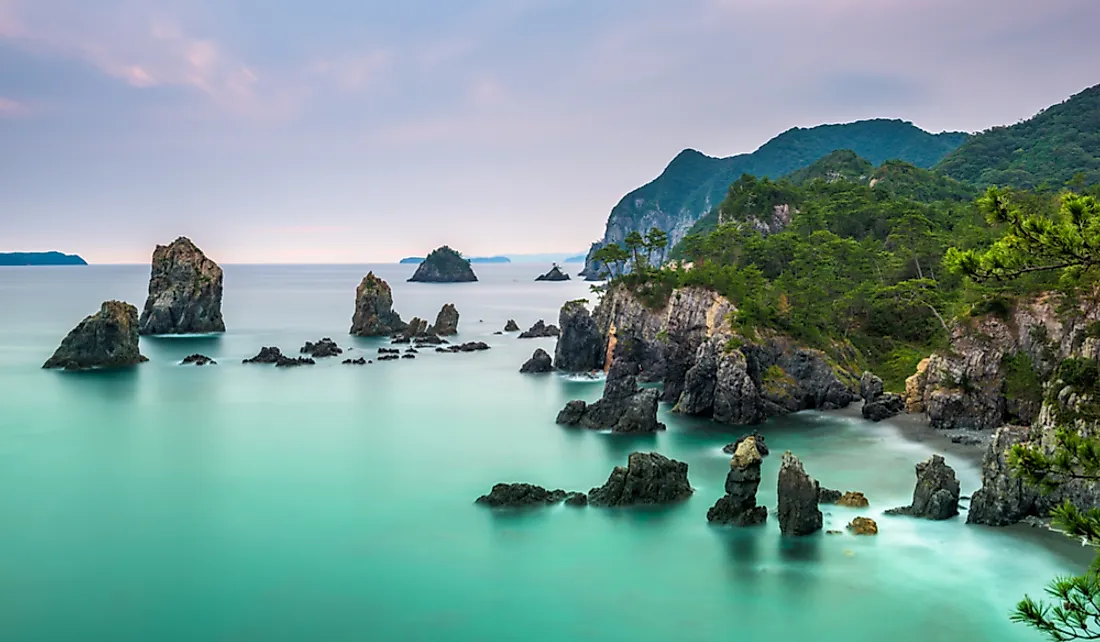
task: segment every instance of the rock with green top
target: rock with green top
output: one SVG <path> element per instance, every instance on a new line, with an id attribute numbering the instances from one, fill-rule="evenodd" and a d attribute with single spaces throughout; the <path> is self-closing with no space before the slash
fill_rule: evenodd
<path id="1" fill-rule="evenodd" d="M 138 325 L 138 332 L 143 335 L 158 335 L 225 332 L 225 326 L 221 310 L 223 287 L 223 270 L 187 238 L 182 236 L 167 246 L 158 245 L 153 253 L 148 294 Z"/>
<path id="2" fill-rule="evenodd" d="M 393 300 L 391 288 L 386 281 L 369 272 L 362 280 L 356 291 L 355 309 L 350 334 L 361 337 L 386 336 L 405 330 L 407 325 L 393 309 Z"/>
<path id="3" fill-rule="evenodd" d="M 414 274 L 408 281 L 413 282 L 441 282 L 445 283 L 458 282 L 474 282 L 478 280 L 467 259 L 463 258 L 460 253 L 447 246 L 443 246 L 431 252 L 419 266 Z"/>
<path id="4" fill-rule="evenodd" d="M 98 368 L 118 368 L 136 365 L 148 360 L 139 352 L 138 316 L 136 306 L 118 301 L 108 301 L 103 303 L 99 312 L 86 318 L 66 336 L 59 347 L 43 367 L 50 369 L 83 370 Z"/>

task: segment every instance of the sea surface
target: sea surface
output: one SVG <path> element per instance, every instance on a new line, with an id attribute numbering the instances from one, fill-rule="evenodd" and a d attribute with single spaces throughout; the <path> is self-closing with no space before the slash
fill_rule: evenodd
<path id="1" fill-rule="evenodd" d="M 494 335 L 512 317 L 524 328 L 541 318 L 553 322 L 564 300 L 593 296 L 584 282 L 534 283 L 548 265 L 475 265 L 480 283 L 406 284 L 415 266 L 226 266 L 223 337 L 141 339 L 149 363 L 121 372 L 66 373 L 39 369 L 66 333 L 107 298 L 144 303 L 148 266 L 0 268 L 0 641 L 301 641 L 813 640 L 818 641 L 1039 640 L 1007 617 L 1024 592 L 1038 593 L 1051 576 L 1079 571 L 1090 553 L 1061 537 L 1028 528 L 996 529 L 966 526 L 963 517 L 939 523 L 882 515 L 885 508 L 908 503 L 915 478 L 913 466 L 932 451 L 906 440 L 890 423 L 874 425 L 844 413 L 800 413 L 762 426 L 773 454 L 765 460 L 759 500 L 774 511 L 779 455 L 789 448 L 825 486 L 866 492 L 871 509 L 824 508 L 827 529 L 841 529 L 856 514 L 879 520 L 878 537 L 821 534 L 799 539 L 781 538 L 774 515 L 759 529 L 709 527 L 705 512 L 722 493 L 729 459 L 720 449 L 745 431 L 661 412 L 669 430 L 654 436 L 633 437 L 561 428 L 553 419 L 567 399 L 598 399 L 602 382 L 517 373 L 536 346 L 552 352 L 554 340 Z M 293 370 L 240 363 L 268 344 L 294 354 L 305 341 L 330 336 L 356 356 L 372 358 L 382 341 L 348 337 L 356 284 L 369 269 L 390 281 L 399 313 L 433 320 L 442 303 L 454 302 L 461 314 L 459 339 L 486 341 L 492 350 L 467 354 L 421 353 L 418 358 L 352 368 L 332 359 Z M 568 490 L 596 487 L 635 450 L 656 451 L 688 463 L 694 498 L 670 508 L 630 510 L 553 508 L 516 514 L 490 511 L 472 502 L 498 481 L 525 481 Z M 951 458 L 967 496 L 979 486 L 978 470 Z M 219 365 L 199 368 L 176 365 L 193 351 L 214 357 Z"/>

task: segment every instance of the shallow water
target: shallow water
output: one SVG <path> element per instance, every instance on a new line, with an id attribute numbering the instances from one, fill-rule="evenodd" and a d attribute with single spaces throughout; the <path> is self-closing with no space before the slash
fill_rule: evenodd
<path id="1" fill-rule="evenodd" d="M 825 486 L 866 491 L 872 509 L 826 508 L 826 528 L 840 528 L 858 513 L 879 520 L 880 536 L 780 538 L 774 516 L 761 528 L 732 530 L 707 526 L 705 511 L 721 494 L 728 461 L 720 447 L 745 431 L 661 413 L 670 430 L 652 437 L 632 437 L 562 429 L 553 418 L 568 398 L 597 399 L 603 382 L 517 374 L 518 367 L 537 346 L 552 351 L 554 340 L 492 335 L 513 317 L 525 328 L 541 317 L 551 322 L 563 300 L 588 296 L 587 283 L 531 283 L 544 265 L 478 265 L 479 284 L 405 284 L 414 266 L 227 266 L 224 338 L 142 339 L 149 363 L 127 372 L 74 374 L 39 370 L 65 333 L 109 297 L 142 304 L 148 272 L 145 266 L 0 269 L 0 640 L 632 640 L 1039 640 L 1006 618 L 1022 593 L 1039 591 L 1052 575 L 1077 571 L 1089 556 L 1074 544 L 1028 530 L 967 527 L 961 518 L 940 523 L 882 516 L 883 509 L 909 502 L 914 464 L 932 451 L 904 440 L 896 429 L 839 414 L 801 413 L 763 426 L 773 453 L 765 462 L 760 501 L 774 508 L 778 454 L 790 448 Z M 399 312 L 433 319 L 442 303 L 455 302 L 461 314 L 460 340 L 486 340 L 494 349 L 470 354 L 422 353 L 418 358 L 351 368 L 331 359 L 297 370 L 240 364 L 264 345 L 279 345 L 286 353 L 326 335 L 370 359 L 381 341 L 347 338 L 356 284 L 369 268 L 391 282 Z M 654 450 L 689 463 L 694 498 L 661 510 L 552 509 L 519 514 L 495 513 L 471 503 L 497 481 L 523 481 L 581 491 L 600 484 L 633 450 Z M 968 495 L 980 485 L 976 468 L 952 460 Z M 175 365 L 196 350 L 214 357 L 220 365 L 200 368 Z"/>

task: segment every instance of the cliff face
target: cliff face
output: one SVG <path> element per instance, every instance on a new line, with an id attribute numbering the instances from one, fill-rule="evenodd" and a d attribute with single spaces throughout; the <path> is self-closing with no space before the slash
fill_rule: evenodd
<path id="1" fill-rule="evenodd" d="M 221 309 L 223 286 L 223 270 L 187 238 L 181 237 L 169 245 L 156 247 L 153 254 L 148 294 L 139 322 L 139 332 L 144 335 L 225 332 Z"/>

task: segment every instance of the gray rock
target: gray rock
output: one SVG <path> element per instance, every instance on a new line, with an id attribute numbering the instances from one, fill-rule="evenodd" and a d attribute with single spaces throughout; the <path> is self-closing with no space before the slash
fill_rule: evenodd
<path id="1" fill-rule="evenodd" d="M 306 357 L 291 358 L 284 355 L 278 347 L 262 347 L 258 354 L 251 358 L 242 360 L 242 363 L 249 364 L 273 364 L 277 367 L 293 367 L 305 365 L 315 365 L 314 359 Z"/>
<path id="2" fill-rule="evenodd" d="M 548 490 L 540 486 L 524 483 L 499 483 L 494 485 L 490 492 L 477 498 L 476 503 L 492 507 L 525 508 L 550 505 L 560 503 L 566 500 L 567 496 L 566 490 Z"/>
<path id="3" fill-rule="evenodd" d="M 1013 473 L 1005 458 L 1011 446 L 1028 441 L 1029 429 L 1023 426 L 1005 426 L 997 430 L 983 457 L 981 468 L 982 488 L 974 493 L 971 500 L 966 523 L 994 526 L 1010 525 L 1038 512 L 1039 490 L 1026 483 Z"/>
<path id="4" fill-rule="evenodd" d="M 588 498 L 585 492 L 568 492 L 564 503 L 568 506 L 575 507 L 582 507 L 588 505 Z"/>
<path id="5" fill-rule="evenodd" d="M 895 416 L 905 409 L 905 402 L 903 397 L 894 393 L 885 393 L 880 395 L 872 401 L 865 401 L 861 409 L 861 413 L 864 418 L 874 422 L 878 422 Z"/>
<path id="6" fill-rule="evenodd" d="M 808 535 L 822 529 L 823 517 L 818 505 L 820 491 L 818 482 L 806 473 L 801 462 L 788 450 L 783 456 L 777 484 L 778 502 L 778 518 L 782 534 L 796 536 Z"/>
<path id="7" fill-rule="evenodd" d="M 426 332 L 438 336 L 451 336 L 458 333 L 459 314 L 453 303 L 447 303 L 441 309 L 436 318 L 435 323 Z"/>
<path id="8" fill-rule="evenodd" d="M 193 365 L 197 366 L 216 365 L 216 361 L 208 356 L 196 353 L 185 357 L 181 362 L 180 365 Z"/>
<path id="9" fill-rule="evenodd" d="M 916 465 L 917 481 L 911 505 L 888 510 L 886 514 L 911 516 L 934 520 L 945 520 L 957 515 L 960 490 L 959 482 L 953 469 L 946 464 L 942 456 L 934 454 L 927 460 Z"/>
<path id="10" fill-rule="evenodd" d="M 530 359 L 521 366 L 520 373 L 545 373 L 554 371 L 551 357 L 546 351 L 541 348 L 537 348 Z"/>
<path id="11" fill-rule="evenodd" d="M 520 331 L 520 328 L 514 319 L 509 319 L 506 324 L 504 328 L 503 332 L 516 332 Z"/>
<path id="12" fill-rule="evenodd" d="M 757 424 L 765 418 L 757 385 L 749 374 L 744 354 L 737 350 L 727 350 L 729 336 L 718 335 L 701 344 L 697 351 L 694 364 L 685 375 L 682 392 L 674 410 L 689 415 L 711 417 L 720 422 L 737 425 Z"/>
<path id="13" fill-rule="evenodd" d="M 343 351 L 331 338 L 325 337 L 316 342 L 306 342 L 303 347 L 299 350 L 299 354 L 307 354 L 315 358 L 333 357 L 342 354 Z"/>
<path id="14" fill-rule="evenodd" d="M 562 425 L 569 425 L 573 426 L 578 425 L 584 416 L 587 406 L 586 402 L 582 400 L 573 400 L 566 403 L 565 407 L 559 412 L 556 419 L 556 423 Z"/>
<path id="15" fill-rule="evenodd" d="M 707 514 L 708 521 L 714 523 L 748 526 L 764 523 L 767 517 L 767 508 L 756 504 L 756 495 L 761 478 L 760 468 L 762 461 L 761 448 L 753 436 L 748 436 L 740 440 L 731 460 L 730 468 L 725 484 L 726 495 L 720 498 Z"/>
<path id="16" fill-rule="evenodd" d="M 393 304 L 391 288 L 384 280 L 370 272 L 363 279 L 357 288 L 354 314 L 350 334 L 363 337 L 386 336 L 405 330 L 406 325 L 392 308 Z"/>
<path id="17" fill-rule="evenodd" d="M 517 338 L 524 339 L 537 338 L 558 337 L 560 334 L 560 329 L 554 325 L 547 325 L 540 319 L 527 330 L 521 333 Z"/>
<path id="18" fill-rule="evenodd" d="M 819 487 L 818 500 L 818 504 L 836 504 L 843 495 L 842 491 L 823 487 Z"/>
<path id="19" fill-rule="evenodd" d="M 400 333 L 400 338 L 407 341 L 416 338 L 420 338 L 428 336 L 428 324 L 426 320 L 418 317 L 413 317 L 408 324 Z"/>
<path id="20" fill-rule="evenodd" d="M 478 280 L 468 260 L 462 257 L 460 253 L 447 246 L 443 246 L 431 252 L 418 266 L 414 274 L 408 281 L 413 282 L 474 282 Z"/>
<path id="21" fill-rule="evenodd" d="M 570 280 L 570 276 L 562 271 L 557 265 L 554 265 L 548 272 L 537 277 L 536 277 L 535 281 L 563 281 Z"/>
<path id="22" fill-rule="evenodd" d="M 603 369 L 606 360 L 607 342 L 585 305 L 584 301 L 577 300 L 564 303 L 559 314 L 559 323 L 561 333 L 555 349 L 554 366 L 559 370 L 567 372 L 584 372 Z"/>
<path id="23" fill-rule="evenodd" d="M 153 253 L 148 294 L 139 322 L 139 334 L 147 335 L 225 332 L 225 326 L 221 310 L 223 287 L 223 270 L 213 261 L 209 259 L 187 237 L 180 237 L 167 246 L 158 245 Z"/>
<path id="24" fill-rule="evenodd" d="M 860 380 L 860 397 L 866 402 L 873 402 L 884 393 L 884 386 L 881 378 L 866 370 L 863 374 Z"/>
<path id="25" fill-rule="evenodd" d="M 582 401 L 570 401 L 558 415 L 557 424 L 578 425 L 591 429 L 607 429 L 621 433 L 647 433 L 665 429 L 665 425 L 656 419 L 659 402 L 659 392 L 654 388 L 641 389 L 637 384 L 637 364 L 624 358 L 615 360 L 608 374 L 601 399 L 591 404 L 586 404 Z"/>
<path id="26" fill-rule="evenodd" d="M 643 504 L 662 504 L 680 501 L 688 498 L 694 492 L 688 481 L 688 464 L 670 459 L 657 453 L 634 452 L 629 456 L 627 467 L 615 467 L 604 486 L 591 489 L 588 495 L 589 503 L 594 506 L 609 507 L 629 506 Z"/>
<path id="27" fill-rule="evenodd" d="M 118 368 L 132 366 L 148 360 L 139 351 L 138 316 L 136 308 L 128 303 L 117 301 L 105 301 L 97 313 L 85 318 L 65 337 L 53 355 L 42 366 L 48 369 L 82 370 L 98 368 Z"/>

